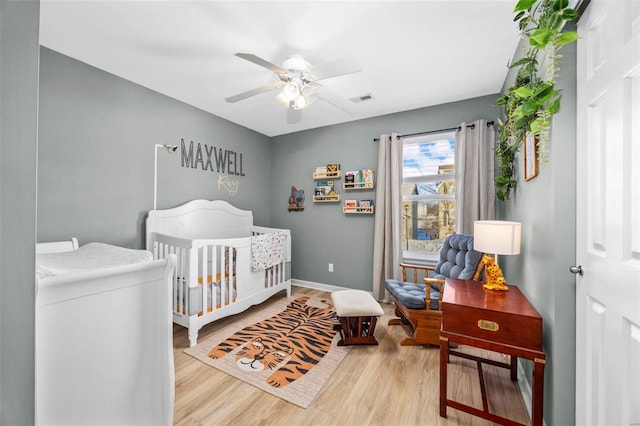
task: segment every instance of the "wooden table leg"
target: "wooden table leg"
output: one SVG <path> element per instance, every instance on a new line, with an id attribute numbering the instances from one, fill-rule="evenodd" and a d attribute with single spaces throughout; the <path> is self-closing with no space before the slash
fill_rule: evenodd
<path id="1" fill-rule="evenodd" d="M 440 336 L 440 416 L 446 419 L 447 415 L 446 413 L 447 405 L 447 367 L 449 356 L 449 342 L 447 337 Z"/>
<path id="2" fill-rule="evenodd" d="M 544 369 L 546 362 L 544 359 L 534 358 L 533 384 L 532 387 L 533 398 L 532 405 L 532 422 L 533 426 L 542 426 L 543 422 L 543 401 L 544 379 Z"/>
<path id="3" fill-rule="evenodd" d="M 517 381 L 517 362 L 518 358 L 514 355 L 510 355 L 510 362 L 511 366 L 510 371 L 511 380 L 513 381 Z"/>

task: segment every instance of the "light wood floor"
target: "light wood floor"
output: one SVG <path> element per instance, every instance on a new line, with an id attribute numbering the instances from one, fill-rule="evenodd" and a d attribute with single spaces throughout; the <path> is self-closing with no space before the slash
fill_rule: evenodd
<path id="1" fill-rule="evenodd" d="M 334 373 L 309 408 L 304 409 L 266 393 L 182 353 L 188 347 L 187 330 L 174 324 L 174 347 L 176 382 L 174 424 L 179 425 L 383 425 L 488 425 L 492 423 L 451 408 L 447 412 L 447 419 L 439 418 L 439 349 L 435 347 L 400 347 L 399 342 L 404 335 L 402 328 L 397 326 L 387 326 L 387 320 L 393 316 L 393 305 L 383 304 L 385 314 L 379 321 L 375 331 L 379 346 L 355 346 Z M 510 381 L 508 370 L 489 366 L 483 366 L 491 411 L 524 424 L 530 423 L 527 411 L 516 383 Z M 449 368 L 448 397 L 481 408 L 480 387 L 475 363 L 453 356 Z M 235 319 L 228 318 L 201 328 L 199 339 L 206 337 Z M 293 295 L 311 295 L 330 298 L 330 293 L 293 286 Z M 283 291 L 264 303 L 286 297 Z M 252 311 L 261 307 L 251 307 Z"/>

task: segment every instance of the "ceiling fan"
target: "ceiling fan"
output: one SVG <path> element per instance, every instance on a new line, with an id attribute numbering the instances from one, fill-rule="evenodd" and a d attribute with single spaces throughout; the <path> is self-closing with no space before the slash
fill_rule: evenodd
<path id="1" fill-rule="evenodd" d="M 301 55 L 294 55 L 285 60 L 282 67 L 276 65 L 255 55 L 247 53 L 235 53 L 236 56 L 273 71 L 278 77 L 279 81 L 226 98 L 227 102 L 233 103 L 259 94 L 278 89 L 282 89 L 276 99 L 279 103 L 287 108 L 287 123 L 294 124 L 300 121 L 301 115 L 301 110 L 310 105 L 319 98 L 350 114 L 354 112 L 353 107 L 347 103 L 345 99 L 320 85 L 318 81 L 334 77 L 362 71 L 362 65 L 354 56 L 347 56 L 312 67 Z"/>

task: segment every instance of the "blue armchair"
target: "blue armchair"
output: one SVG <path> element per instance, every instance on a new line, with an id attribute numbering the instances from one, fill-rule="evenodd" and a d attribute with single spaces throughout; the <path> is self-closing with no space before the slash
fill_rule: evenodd
<path id="1" fill-rule="evenodd" d="M 402 325 L 410 336 L 401 341 L 401 346 L 408 346 L 426 344 L 439 345 L 439 336 L 442 314 L 441 307 L 445 278 L 471 279 L 478 280 L 483 266 L 481 261 L 482 253 L 473 249 L 473 235 L 454 234 L 445 238 L 440 254 L 440 258 L 435 268 L 431 267 L 401 263 L 402 271 L 402 281 L 391 279 L 385 280 L 385 287 L 396 307 L 395 313 L 398 318 L 391 319 L 388 325 Z M 408 271 L 412 271 L 412 282 L 407 280 Z M 418 283 L 418 277 L 424 274 L 423 283 Z"/>

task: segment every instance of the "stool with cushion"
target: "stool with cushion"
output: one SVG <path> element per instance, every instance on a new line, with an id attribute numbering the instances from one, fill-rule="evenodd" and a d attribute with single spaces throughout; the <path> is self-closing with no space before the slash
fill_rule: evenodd
<path id="1" fill-rule="evenodd" d="M 401 263 L 402 271 L 402 280 L 389 279 L 385 280 L 385 287 L 396 307 L 395 313 L 398 318 L 391 319 L 388 325 L 402 325 L 410 336 L 401 341 L 401 345 L 406 346 L 425 344 L 439 345 L 439 336 L 442 315 L 441 304 L 445 278 L 473 279 L 477 280 L 482 269 L 482 253 L 473 249 L 473 236 L 462 234 L 454 234 L 445 238 L 440 254 L 440 258 L 435 268 L 426 266 Z M 407 271 L 412 271 L 412 282 L 407 281 Z M 418 283 L 419 275 L 424 275 L 424 283 Z M 432 276 L 428 276 L 429 272 L 433 272 Z"/>
<path id="2" fill-rule="evenodd" d="M 367 292 L 360 290 L 342 290 L 331 293 L 331 295 L 334 307 L 340 323 L 336 328 L 340 330 L 341 338 L 337 346 L 354 345 L 378 345 L 374 335 L 377 318 L 385 313 L 379 303 Z"/>

